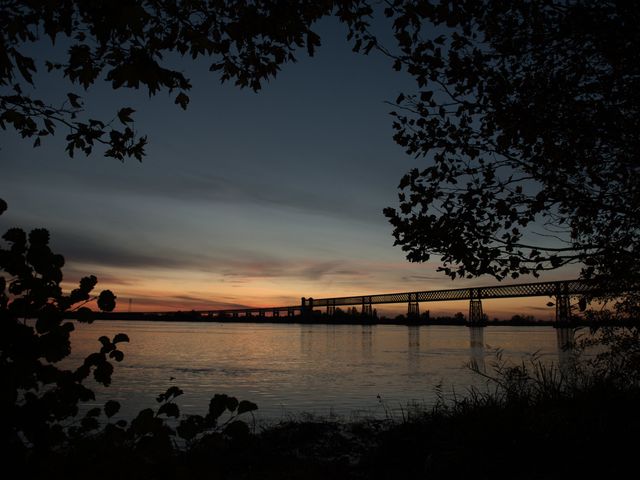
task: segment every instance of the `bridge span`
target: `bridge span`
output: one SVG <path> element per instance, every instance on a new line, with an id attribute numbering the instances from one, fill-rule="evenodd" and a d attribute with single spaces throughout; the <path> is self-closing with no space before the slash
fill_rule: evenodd
<path id="1" fill-rule="evenodd" d="M 541 282 L 439 290 L 416 291 L 410 292 L 327 298 L 302 298 L 299 305 L 276 307 L 265 307 L 196 311 L 195 313 L 208 318 L 250 316 L 256 315 L 262 317 L 269 315 L 275 317 L 281 316 L 310 315 L 317 309 L 324 308 L 327 314 L 334 314 L 337 307 L 350 306 L 359 306 L 363 315 L 372 315 L 373 305 L 406 303 L 408 317 L 417 318 L 420 313 L 420 303 L 459 300 L 469 300 L 469 313 L 467 320 L 470 325 L 481 325 L 484 320 L 482 299 L 490 299 L 547 296 L 555 298 L 556 316 L 556 323 L 568 323 L 571 318 L 570 298 L 597 294 L 595 285 L 582 280 Z"/>

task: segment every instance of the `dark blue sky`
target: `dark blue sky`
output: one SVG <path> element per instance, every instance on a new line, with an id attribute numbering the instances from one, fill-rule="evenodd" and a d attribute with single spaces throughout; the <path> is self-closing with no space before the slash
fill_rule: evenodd
<path id="1" fill-rule="evenodd" d="M 267 84 L 258 94 L 221 83 L 205 62 L 177 61 L 178 65 L 193 82 L 188 111 L 182 111 L 165 92 L 149 100 L 144 91 L 113 90 L 103 81 L 86 92 L 45 76 L 39 78 L 37 94 L 52 100 L 63 98 L 68 90 L 84 96 L 89 116 L 110 119 L 122 105 L 135 108 L 136 130 L 149 136 L 147 155 L 142 164 L 130 159 L 123 163 L 97 155 L 69 158 L 64 151 L 64 129 L 37 149 L 11 131 L 0 133 L 2 170 L 1 196 L 9 203 L 9 211 L 0 218 L 0 226 L 47 227 L 51 231 L 54 247 L 67 258 L 67 279 L 93 272 L 101 280 L 100 287 L 114 289 L 124 309 L 131 297 L 135 308 L 200 308 L 230 305 L 275 305 L 297 303 L 301 296 L 326 296 L 456 287 L 446 276 L 436 273 L 437 262 L 417 265 L 408 263 L 399 247 L 393 247 L 392 229 L 382 214 L 383 207 L 396 205 L 398 180 L 406 171 L 424 161 L 409 157 L 392 141 L 390 106 L 383 103 L 414 87 L 410 78 L 391 69 L 391 62 L 380 54 L 365 56 L 352 53 L 342 27 L 333 21 L 324 21 L 318 28 L 323 44 L 311 60 L 302 54 L 298 63 L 286 65 L 276 79 Z M 456 311 L 467 307 L 442 304 L 440 311 Z M 489 284 L 494 281 L 487 277 L 470 283 Z M 538 302 L 526 301 L 538 309 Z"/>

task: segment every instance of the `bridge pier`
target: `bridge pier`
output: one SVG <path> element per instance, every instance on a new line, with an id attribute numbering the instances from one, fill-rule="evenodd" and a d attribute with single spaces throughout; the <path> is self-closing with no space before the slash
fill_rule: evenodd
<path id="1" fill-rule="evenodd" d="M 292 317 L 295 316 L 295 310 L 292 308 L 288 308 L 287 311 L 287 315 L 288 317 Z"/>
<path id="2" fill-rule="evenodd" d="M 280 315 L 280 310 L 276 309 L 275 308 L 272 312 L 272 316 L 275 317 L 279 317 Z"/>
<path id="3" fill-rule="evenodd" d="M 418 298 L 418 293 L 408 293 L 408 309 L 407 318 L 418 318 L 420 314 Z"/>
<path id="4" fill-rule="evenodd" d="M 555 298 L 556 312 L 556 325 L 561 327 L 570 324 L 571 320 L 571 311 L 570 296 L 568 290 L 568 285 L 565 283 L 557 283 L 556 286 Z"/>
<path id="5" fill-rule="evenodd" d="M 372 298 L 368 297 L 368 301 L 365 296 L 364 298 L 363 296 L 362 301 L 361 314 L 364 316 L 372 316 L 373 312 L 372 304 L 370 299 Z"/>
<path id="6" fill-rule="evenodd" d="M 484 324 L 484 317 L 482 304 L 480 292 L 475 289 L 471 289 L 470 292 L 471 299 L 470 300 L 468 320 L 468 326 L 480 326 Z"/>
<path id="7" fill-rule="evenodd" d="M 334 298 L 332 302 L 328 302 L 326 308 L 326 314 L 330 316 L 336 315 L 335 314 L 336 308 L 335 304 L 335 300 Z"/>
<path id="8" fill-rule="evenodd" d="M 307 300 L 304 296 L 301 299 L 301 315 L 305 317 L 311 316 L 313 312 L 313 298 L 311 297 L 310 296 Z"/>

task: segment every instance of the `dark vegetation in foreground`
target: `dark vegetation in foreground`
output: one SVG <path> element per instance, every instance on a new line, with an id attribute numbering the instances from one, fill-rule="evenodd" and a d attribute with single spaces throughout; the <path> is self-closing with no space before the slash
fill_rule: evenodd
<path id="1" fill-rule="evenodd" d="M 61 292 L 63 257 L 50 251 L 48 231 L 39 228 L 28 233 L 13 227 L 3 237 L 10 247 L 0 249 L 0 425 L 0 443 L 5 469 L 29 478 L 169 479 L 190 478 L 266 479 L 375 478 L 497 478 L 553 478 L 611 476 L 636 468 L 636 438 L 640 430 L 640 338 L 638 328 L 605 329 L 581 342 L 574 351 L 595 352 L 560 368 L 548 367 L 539 362 L 510 366 L 499 358 L 488 379 L 488 391 L 472 390 L 465 396 L 444 400 L 431 410 L 411 410 L 404 418 L 353 422 L 308 420 L 285 422 L 256 431 L 248 420 L 258 405 L 223 394 L 215 394 L 203 415 L 182 415 L 176 400 L 183 392 L 176 386 L 159 395 L 155 408 L 144 409 L 132 420 L 119 419 L 120 404 L 112 400 L 81 414 L 78 406 L 96 398 L 88 384 L 93 380 L 108 387 L 115 365 L 125 357 L 118 344 L 130 341 L 125 333 L 99 338 L 100 349 L 86 357 L 82 364 L 72 369 L 62 362 L 71 352 L 70 334 L 75 325 L 67 320 L 71 311 L 80 322 L 91 322 L 95 315 L 87 306 L 95 300 L 100 311 L 113 311 L 116 299 L 112 292 L 91 293 L 98 281 L 94 276 L 85 277 L 68 295 Z"/>
<path id="2" fill-rule="evenodd" d="M 640 429 L 639 346 L 637 330 L 602 332 L 599 342 L 606 347 L 598 357 L 580 360 L 562 370 L 557 367 L 548 367 L 536 360 L 518 365 L 508 365 L 498 357 L 486 390 L 473 390 L 461 397 L 444 399 L 431 410 L 410 410 L 401 418 L 352 422 L 306 418 L 283 422 L 256 432 L 234 417 L 242 404 L 229 397 L 216 394 L 205 417 L 187 417 L 175 422 L 167 421 L 179 408 L 172 402 L 179 392 L 175 387 L 159 398 L 159 409 L 144 411 L 127 426 L 110 420 L 107 426 L 84 431 L 59 449 L 40 453 L 24 451 L 21 469 L 36 477 L 61 478 L 157 478 L 304 479 L 339 478 L 367 479 L 426 478 L 595 478 L 613 478 L 636 468 L 636 439 Z"/>

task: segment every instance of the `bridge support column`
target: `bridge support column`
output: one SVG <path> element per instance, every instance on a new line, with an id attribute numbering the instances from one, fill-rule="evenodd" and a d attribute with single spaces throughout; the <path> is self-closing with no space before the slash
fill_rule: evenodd
<path id="1" fill-rule="evenodd" d="M 568 325 L 571 321 L 571 313 L 570 296 L 568 292 L 568 286 L 565 282 L 556 284 L 555 300 L 556 310 L 556 326 L 562 327 Z"/>
<path id="2" fill-rule="evenodd" d="M 480 326 L 484 324 L 484 317 L 480 291 L 476 289 L 470 289 L 470 300 L 468 320 L 468 326 Z"/>
<path id="3" fill-rule="evenodd" d="M 288 317 L 292 317 L 295 316 L 295 310 L 293 308 L 289 308 L 288 310 L 287 308 L 287 315 Z"/>
<path id="4" fill-rule="evenodd" d="M 328 301 L 326 308 L 326 314 L 330 316 L 331 316 L 335 315 L 336 309 L 335 303 L 335 299 L 330 300 L 332 301 Z"/>
<path id="5" fill-rule="evenodd" d="M 418 293 L 409 293 L 408 311 L 407 316 L 409 318 L 418 318 L 420 314 L 418 298 Z"/>
<path id="6" fill-rule="evenodd" d="M 275 310 L 272 311 L 272 316 L 275 317 L 279 317 L 280 315 L 280 310 L 275 309 Z"/>
<path id="7" fill-rule="evenodd" d="M 312 315 L 313 311 L 313 298 L 308 298 L 302 297 L 301 302 L 301 315 L 304 317 L 309 317 Z"/>
<path id="8" fill-rule="evenodd" d="M 484 319 L 482 303 L 481 299 L 471 299 L 470 301 L 468 321 L 469 326 L 478 326 L 483 324 Z"/>
<path id="9" fill-rule="evenodd" d="M 371 299 L 370 297 L 363 297 L 362 300 L 362 305 L 361 314 L 364 316 L 372 316 L 373 312 L 372 306 Z"/>

